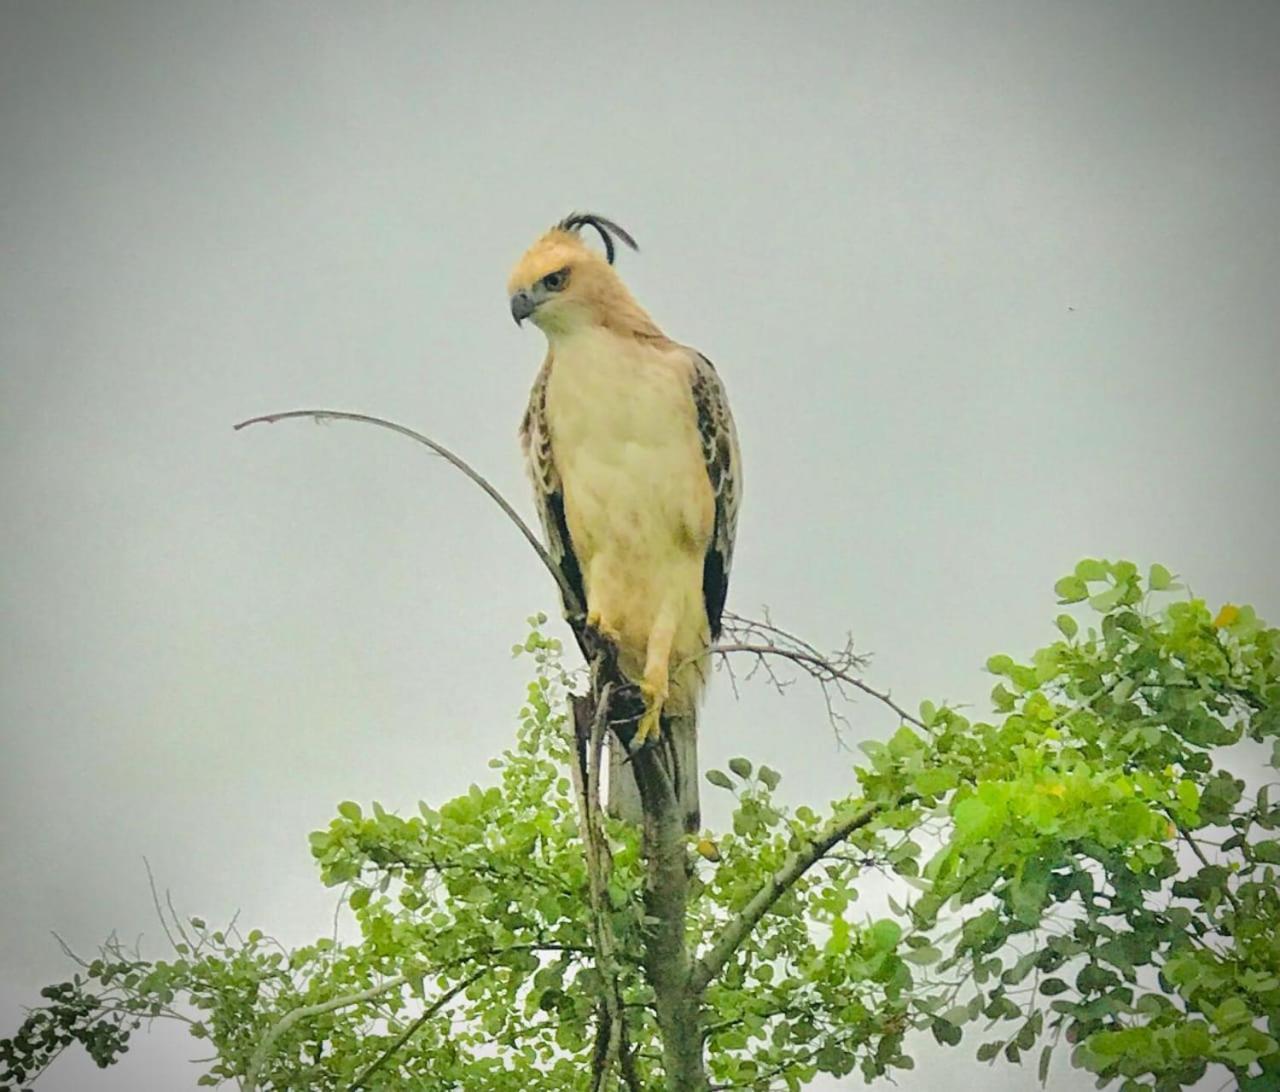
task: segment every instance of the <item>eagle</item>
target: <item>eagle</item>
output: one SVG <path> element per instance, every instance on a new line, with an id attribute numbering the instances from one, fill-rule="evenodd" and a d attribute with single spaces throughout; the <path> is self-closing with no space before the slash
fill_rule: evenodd
<path id="1" fill-rule="evenodd" d="M 508 283 L 511 313 L 518 325 L 527 318 L 545 334 L 548 345 L 519 432 L 549 555 L 587 612 L 586 624 L 614 646 L 620 672 L 638 688 L 644 705 L 629 744 L 632 751 L 661 739 L 665 727 L 674 760 L 676 796 L 688 831 L 699 827 L 696 749 L 697 707 L 707 679 L 709 648 L 720 632 L 733 556 L 741 487 L 740 456 L 735 426 L 721 379 L 706 356 L 667 337 L 636 301 L 613 267 L 618 243 L 639 250 L 631 235 L 611 220 L 591 213 L 572 213 L 544 233 L 518 261 Z M 603 242 L 604 254 L 582 240 L 582 228 L 593 228 Z"/>

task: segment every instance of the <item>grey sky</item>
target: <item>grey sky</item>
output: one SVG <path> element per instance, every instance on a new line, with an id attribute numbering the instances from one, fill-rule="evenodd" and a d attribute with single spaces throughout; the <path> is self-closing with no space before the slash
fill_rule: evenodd
<path id="1" fill-rule="evenodd" d="M 327 929 L 334 898 L 316 882 L 305 839 L 347 797 L 404 809 L 466 789 L 510 738 L 526 672 L 506 651 L 554 591 L 532 556 L 474 488 L 402 440 L 358 427 L 288 424 L 233 435 L 231 422 L 262 411 L 319 405 L 389 415 L 457 446 L 531 515 L 514 434 L 543 343 L 510 323 L 503 288 L 509 267 L 538 232 L 574 207 L 612 215 L 641 241 L 619 268 L 665 330 L 709 354 L 727 383 L 743 441 L 746 489 L 730 605 L 773 615 L 822 644 L 849 630 L 875 657 L 871 678 L 905 701 L 948 698 L 985 705 L 984 657 L 1050 640 L 1051 583 L 1083 554 L 1165 562 L 1212 600 L 1253 601 L 1266 617 L 1280 614 L 1280 572 L 1275 564 L 1280 250 L 1280 8 L 1270 3 L 705 4 L 652 6 L 388 3 L 6 3 L 0 4 L 0 545 L 3 929 L 0 1025 L 66 966 L 47 931 L 89 948 L 110 929 L 155 936 L 141 856 L 188 912 L 230 916 L 299 942 Z M 720 679 L 704 716 L 703 766 L 741 752 L 780 768 L 791 801 L 826 801 L 851 783 L 815 695 L 751 688 L 737 705 Z M 42 1088 L 189 1089 L 201 1045 L 164 1032 L 103 1075 L 79 1057 L 61 1062 Z M 984 1067 L 924 1040 L 905 1087 L 1027 1088 L 1030 1073 Z M 855 739 L 884 732 L 886 719 L 867 705 L 853 710 Z M 1060 1064 L 1052 1088 L 1093 1086 Z M 725 804 L 706 786 L 704 815 L 722 818 Z"/>

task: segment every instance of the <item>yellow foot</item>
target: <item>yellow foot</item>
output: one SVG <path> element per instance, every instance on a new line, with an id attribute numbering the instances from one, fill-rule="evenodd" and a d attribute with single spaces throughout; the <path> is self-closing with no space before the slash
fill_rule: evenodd
<path id="1" fill-rule="evenodd" d="M 652 742 L 656 742 L 660 736 L 661 730 L 661 715 L 662 705 L 660 701 L 655 701 L 649 694 L 645 692 L 645 711 L 641 717 L 631 743 L 631 751 L 637 751 Z"/>

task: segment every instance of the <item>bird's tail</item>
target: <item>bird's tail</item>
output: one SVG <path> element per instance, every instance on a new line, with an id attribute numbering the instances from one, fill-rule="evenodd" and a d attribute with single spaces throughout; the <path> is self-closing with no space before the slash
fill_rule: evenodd
<path id="1" fill-rule="evenodd" d="M 693 833 L 701 829 L 697 753 L 697 708 L 693 707 L 686 711 L 663 713 L 661 735 L 653 744 L 673 785 L 675 798 L 687 832 Z M 644 817 L 642 799 L 625 746 L 616 735 L 609 735 L 610 753 L 608 811 L 614 817 L 636 825 L 642 825 Z"/>

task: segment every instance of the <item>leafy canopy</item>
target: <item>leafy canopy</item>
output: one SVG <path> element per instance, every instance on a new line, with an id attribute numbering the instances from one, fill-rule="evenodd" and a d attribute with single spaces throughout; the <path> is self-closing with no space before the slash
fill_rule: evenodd
<path id="1" fill-rule="evenodd" d="M 911 1067 L 912 1032 L 952 1046 L 975 1034 L 978 1058 L 1019 1062 L 1036 1048 L 1040 1079 L 1063 1036 L 1075 1065 L 1125 1089 L 1179 1089 L 1222 1066 L 1249 1092 L 1280 1087 L 1280 808 L 1263 776 L 1280 765 L 1280 636 L 1244 605 L 1211 611 L 1156 564 L 1143 580 L 1133 563 L 1085 560 L 1055 585 L 1063 612 L 1055 640 L 1025 661 L 992 656 L 994 717 L 980 722 L 928 702 L 887 741 L 867 742 L 851 795 L 823 809 L 784 806 L 776 794 L 781 775 L 740 757 L 706 778 L 735 797 L 731 830 L 715 836 L 720 861 L 698 861 L 687 923 L 693 951 L 705 951 L 790 857 L 839 817 L 872 807 L 876 814 L 793 883 L 741 945 L 704 995 L 708 1069 L 717 1087 L 798 1089 L 818 1073 L 879 1075 Z M 0 1090 L 24 1088 L 66 1047 L 77 1042 L 102 1066 L 114 1063 L 144 1020 L 171 1016 L 213 1047 L 201 1083 L 281 1090 L 379 1089 L 558 1090 L 579 1087 L 589 1067 L 599 996 L 565 718 L 569 677 L 539 615 L 521 646 L 534 668 L 514 745 L 493 762 L 495 782 L 408 817 L 347 801 L 309 843 L 326 885 L 341 887 L 359 935 L 288 949 L 258 930 L 212 929 L 198 918 L 170 921 L 171 959 L 147 959 L 111 939 L 0 1045 Z M 640 969 L 646 936 L 639 840 L 632 828 L 610 822 L 609 914 L 642 1087 L 663 1088 L 652 993 Z M 901 881 L 888 917 L 857 913 L 859 882 L 873 869 Z"/>

